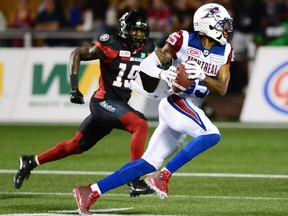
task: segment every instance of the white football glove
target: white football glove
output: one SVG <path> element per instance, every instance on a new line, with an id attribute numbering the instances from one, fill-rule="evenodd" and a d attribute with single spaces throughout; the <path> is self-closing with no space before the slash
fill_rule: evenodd
<path id="1" fill-rule="evenodd" d="M 159 74 L 159 78 L 167 82 L 167 83 L 170 87 L 172 84 L 172 80 L 173 82 L 176 78 L 177 74 L 176 72 L 177 68 L 173 66 L 171 66 L 166 70 L 162 70 Z"/>
<path id="2" fill-rule="evenodd" d="M 198 62 L 192 61 L 188 61 L 184 63 L 185 72 L 188 74 L 188 79 L 197 79 L 201 81 L 205 79 L 206 76 L 204 72 L 201 68 L 199 64 L 196 63 Z"/>

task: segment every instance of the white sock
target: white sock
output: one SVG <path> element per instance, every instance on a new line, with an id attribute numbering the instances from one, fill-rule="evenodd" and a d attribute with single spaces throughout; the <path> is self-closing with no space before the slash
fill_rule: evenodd
<path id="1" fill-rule="evenodd" d="M 92 191 L 96 191 L 100 194 L 98 195 L 102 194 L 100 189 L 97 183 L 91 185 L 90 186 L 92 190 Z"/>
<path id="2" fill-rule="evenodd" d="M 35 162 L 36 162 L 38 166 L 40 165 L 38 160 L 38 156 L 36 154 L 35 158 Z"/>
<path id="3" fill-rule="evenodd" d="M 165 166 L 162 170 L 161 168 L 161 172 L 164 171 L 169 171 L 167 172 L 171 173 Z"/>

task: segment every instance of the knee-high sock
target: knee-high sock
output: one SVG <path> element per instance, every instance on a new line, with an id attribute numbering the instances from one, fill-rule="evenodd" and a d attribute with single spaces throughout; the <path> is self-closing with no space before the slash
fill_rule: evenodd
<path id="1" fill-rule="evenodd" d="M 169 161 L 165 167 L 167 169 L 172 173 L 176 172 L 178 169 L 198 155 L 216 144 L 220 141 L 220 135 L 218 134 L 209 134 L 211 135 L 206 135 L 200 136 L 188 142 L 185 147 L 181 150 Z"/>
<path id="2" fill-rule="evenodd" d="M 130 161 L 133 161 L 138 159 L 142 156 L 144 152 L 144 148 L 146 140 L 148 133 L 148 126 L 146 122 L 144 120 L 143 123 L 142 123 L 138 125 L 134 128 L 132 136 L 130 142 Z"/>
<path id="3" fill-rule="evenodd" d="M 153 166 L 141 158 L 135 161 L 129 162 L 127 163 L 118 170 L 112 174 L 101 180 L 97 182 L 98 186 L 101 191 L 102 194 L 114 188 L 118 187 L 138 178 L 144 175 L 154 171 L 156 170 Z"/>
<path id="4" fill-rule="evenodd" d="M 139 116 L 132 112 L 128 112 L 127 114 L 123 115 L 120 119 L 123 124 L 128 131 L 132 133 L 132 136 L 130 142 L 130 161 L 134 161 L 135 160 L 140 159 L 144 152 L 144 149 L 148 133 L 149 126 L 148 125 L 147 121 L 139 117 Z M 133 121 L 130 120 L 134 119 L 133 120 Z"/>
<path id="5" fill-rule="evenodd" d="M 77 132 L 74 137 L 73 139 L 66 141 L 62 142 L 47 150 L 37 155 L 37 159 L 39 163 L 39 165 L 52 161 L 58 160 L 74 154 L 79 154 L 83 152 L 84 151 L 80 148 L 79 141 L 82 137 L 83 135 L 79 132 Z"/>

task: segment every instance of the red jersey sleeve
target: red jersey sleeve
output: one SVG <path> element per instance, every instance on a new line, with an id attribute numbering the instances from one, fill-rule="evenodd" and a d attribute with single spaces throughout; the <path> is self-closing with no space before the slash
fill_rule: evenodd
<path id="1" fill-rule="evenodd" d="M 117 56 L 119 52 L 118 50 L 115 50 L 108 47 L 102 44 L 97 41 L 96 40 L 96 45 L 101 49 L 102 49 L 105 54 L 108 58 L 109 59 L 105 60 L 105 62 L 109 62 L 117 57 Z"/>
<path id="2" fill-rule="evenodd" d="M 107 60 L 104 61 L 107 63 L 111 61 L 117 57 L 119 53 L 119 49 L 115 49 L 114 47 L 115 45 L 115 41 L 113 37 L 112 37 L 108 34 L 103 34 L 94 42 L 97 46 L 98 47 L 104 52 L 107 57 Z"/>

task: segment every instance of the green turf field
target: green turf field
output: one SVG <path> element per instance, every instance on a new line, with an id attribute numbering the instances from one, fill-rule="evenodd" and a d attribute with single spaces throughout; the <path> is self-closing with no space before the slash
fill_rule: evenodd
<path id="1" fill-rule="evenodd" d="M 155 194 L 134 198 L 128 196 L 126 185 L 111 191 L 104 195 L 92 206 L 92 210 L 95 215 L 158 215 L 235 216 L 288 216 L 288 129 L 284 128 L 268 129 L 270 128 L 227 127 L 220 129 L 223 138 L 219 144 L 199 156 L 178 171 L 176 175 L 171 178 L 169 185 L 169 198 L 164 200 L 159 199 Z M 76 204 L 72 192 L 74 187 L 93 183 L 103 177 L 103 172 L 113 172 L 129 159 L 129 144 L 130 134 L 117 130 L 97 144 L 93 149 L 81 155 L 72 156 L 59 161 L 49 163 L 37 168 L 19 190 L 15 189 L 13 183 L 13 177 L 18 167 L 18 156 L 25 154 L 36 154 L 53 146 L 60 141 L 66 140 L 73 136 L 77 126 L 44 126 L 36 125 L 28 126 L 0 125 L 0 214 L 23 215 L 75 215 Z"/>

